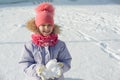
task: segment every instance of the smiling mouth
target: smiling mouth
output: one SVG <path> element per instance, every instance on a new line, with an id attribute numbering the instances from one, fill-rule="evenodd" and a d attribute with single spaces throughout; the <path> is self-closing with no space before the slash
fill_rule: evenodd
<path id="1" fill-rule="evenodd" d="M 42 31 L 45 33 L 50 33 L 50 31 Z"/>

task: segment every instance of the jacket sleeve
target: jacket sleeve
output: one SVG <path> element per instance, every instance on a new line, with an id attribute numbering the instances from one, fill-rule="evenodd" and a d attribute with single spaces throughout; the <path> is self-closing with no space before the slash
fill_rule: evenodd
<path id="1" fill-rule="evenodd" d="M 36 69 L 40 64 L 36 64 L 32 53 L 33 53 L 33 49 L 32 44 L 25 44 L 23 48 L 22 54 L 22 58 L 21 56 L 19 63 L 22 68 L 23 71 L 28 75 L 32 77 L 35 77 L 39 79 L 35 79 L 37 80 L 40 80 L 39 77 L 37 76 Z"/>
<path id="2" fill-rule="evenodd" d="M 65 43 L 63 41 L 63 44 L 61 48 L 60 49 L 58 57 L 58 62 L 61 62 L 65 65 L 61 68 L 63 69 L 63 73 L 68 71 L 71 67 L 71 62 L 72 58 L 67 48 Z"/>

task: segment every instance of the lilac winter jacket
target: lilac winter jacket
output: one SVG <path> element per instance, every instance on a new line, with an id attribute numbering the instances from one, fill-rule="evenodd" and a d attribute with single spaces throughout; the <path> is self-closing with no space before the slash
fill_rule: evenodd
<path id="1" fill-rule="evenodd" d="M 30 41 L 28 42 L 24 45 L 24 46 L 21 59 L 20 59 L 19 63 L 21 66 L 24 72 L 32 79 L 37 80 L 41 80 L 40 77 L 37 76 L 36 72 L 36 68 L 42 64 L 46 65 L 44 64 L 48 63 L 45 61 L 48 61 L 48 59 L 44 57 L 46 56 L 45 49 L 44 47 L 40 47 L 36 45 L 31 41 Z M 59 40 L 57 44 L 54 46 L 52 46 L 48 48 L 50 55 L 50 59 L 57 59 L 58 62 L 61 62 L 65 65 L 61 68 L 63 69 L 63 73 L 67 71 L 71 68 L 71 61 L 72 59 L 70 54 L 64 42 Z M 64 80 L 64 76 L 63 75 L 58 79 L 54 79 L 57 80 Z"/>

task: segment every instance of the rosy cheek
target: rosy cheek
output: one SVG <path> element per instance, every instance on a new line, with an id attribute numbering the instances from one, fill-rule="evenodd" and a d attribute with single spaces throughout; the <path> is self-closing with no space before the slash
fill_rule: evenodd
<path id="1" fill-rule="evenodd" d="M 52 27 L 52 31 L 54 28 L 55 27 Z"/>

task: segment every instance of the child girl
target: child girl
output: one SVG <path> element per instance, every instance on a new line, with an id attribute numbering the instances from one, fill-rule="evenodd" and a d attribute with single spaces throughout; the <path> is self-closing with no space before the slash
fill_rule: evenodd
<path id="1" fill-rule="evenodd" d="M 19 63 L 22 67 L 24 72 L 31 78 L 31 80 L 64 80 L 64 78 L 63 73 L 67 71 L 71 68 L 71 59 L 72 59 L 70 54 L 64 42 L 60 40 L 58 40 L 58 35 L 60 32 L 59 26 L 55 25 L 54 22 L 54 8 L 52 4 L 48 2 L 44 2 L 42 3 L 36 7 L 35 12 L 36 10 L 36 15 L 34 19 L 28 21 L 27 24 L 27 28 L 35 34 L 32 34 L 31 37 L 31 41 L 25 43 L 23 50 L 23 54 L 21 58 Z M 52 59 L 53 61 L 54 64 L 52 64 Z M 53 66 L 51 67 L 49 69 L 49 66 Z M 32 79 L 33 77 L 35 79 Z M 55 62 L 56 60 L 56 64 Z M 54 66 L 55 65 L 57 66 Z M 52 69 L 53 68 L 55 69 Z"/>

